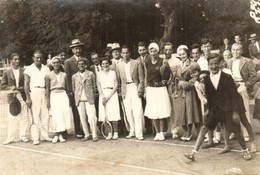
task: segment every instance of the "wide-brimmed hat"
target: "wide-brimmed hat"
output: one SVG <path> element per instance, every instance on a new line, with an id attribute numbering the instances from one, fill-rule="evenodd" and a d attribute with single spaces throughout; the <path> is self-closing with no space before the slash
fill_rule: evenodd
<path id="1" fill-rule="evenodd" d="M 120 50 L 121 49 L 119 43 L 113 43 L 111 46 L 110 52 L 113 52 L 115 50 Z"/>
<path id="2" fill-rule="evenodd" d="M 73 39 L 71 45 L 69 47 L 71 48 L 81 46 L 85 44 L 86 43 L 80 43 L 82 42 L 78 39 Z"/>
<path id="3" fill-rule="evenodd" d="M 249 40 L 253 40 L 258 39 L 258 35 L 257 37 L 256 33 L 252 33 L 254 34 L 250 34 L 250 36 Z"/>

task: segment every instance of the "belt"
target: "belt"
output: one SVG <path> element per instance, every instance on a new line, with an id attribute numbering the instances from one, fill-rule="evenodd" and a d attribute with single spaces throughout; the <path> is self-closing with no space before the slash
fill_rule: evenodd
<path id="1" fill-rule="evenodd" d="M 36 86 L 33 88 L 44 88 L 46 87 Z"/>
<path id="2" fill-rule="evenodd" d="M 245 82 L 242 80 L 240 81 L 234 81 L 237 82 Z"/>
<path id="3" fill-rule="evenodd" d="M 102 89 L 113 89 L 113 87 L 105 87 Z"/>
<path id="4" fill-rule="evenodd" d="M 126 84 L 132 84 L 134 82 L 126 82 Z"/>
<path id="5" fill-rule="evenodd" d="M 150 82 L 152 83 L 148 83 L 147 86 L 152 87 L 164 87 L 165 85 L 161 82 Z"/>

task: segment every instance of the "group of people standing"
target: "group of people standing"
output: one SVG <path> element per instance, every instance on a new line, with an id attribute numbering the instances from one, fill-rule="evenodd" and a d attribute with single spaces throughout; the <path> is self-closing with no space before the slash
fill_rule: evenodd
<path id="1" fill-rule="evenodd" d="M 111 44 L 106 55 L 101 58 L 96 52 L 91 53 L 91 61 L 81 56 L 83 43 L 78 39 L 73 40 L 70 47 L 74 55 L 63 63 L 61 56 L 55 56 L 49 61 L 50 65 L 46 66 L 42 64 L 45 55 L 39 50 L 34 52 L 33 59 L 34 63 L 24 69 L 19 66 L 20 56 L 16 52 L 11 55 L 12 67 L 5 72 L 0 87 L 14 91 L 8 96 L 17 96 L 21 102 L 23 110 L 16 118 L 9 113 L 9 122 L 8 137 L 4 144 L 8 144 L 14 141 L 14 117 L 20 123 L 20 137 L 22 141 L 27 142 L 26 127 L 26 119 L 31 112 L 34 122 L 40 130 L 40 134 L 32 134 L 33 144 L 38 145 L 41 139 L 54 142 L 65 142 L 66 131 L 73 127 L 71 123 L 72 115 L 76 137 L 80 138 L 84 141 L 89 140 L 98 141 L 98 132 L 97 121 L 102 122 L 106 119 L 112 123 L 113 131 L 104 139 L 109 140 L 119 138 L 120 120 L 124 120 L 128 132 L 127 139 L 134 137 L 139 140 L 144 140 L 144 133 L 154 129 L 154 141 L 163 141 L 168 133 L 174 139 L 179 138 L 184 141 L 192 141 L 192 128 L 194 124 L 198 137 L 195 147 L 191 154 L 185 156 L 193 161 L 205 135 L 208 131 L 208 143 L 206 147 L 214 147 L 213 130 L 218 126 L 223 130 L 225 145 L 222 153 L 230 152 L 229 137 L 230 132 L 235 133 L 243 152 L 243 158 L 247 160 L 252 159 L 245 144 L 245 139 L 252 142 L 251 151 L 256 149 L 256 144 L 250 123 L 249 108 L 249 99 L 248 92 L 252 92 L 253 87 L 259 80 L 252 60 L 242 56 L 242 45 L 238 43 L 232 45 L 232 57 L 227 63 L 220 54 L 211 53 L 212 45 L 210 39 L 204 38 L 200 45 L 194 44 L 189 52 L 187 45 L 180 45 L 177 49 L 177 55 L 173 57 L 173 46 L 170 42 L 164 43 L 161 53 L 159 45 L 153 42 L 147 47 L 144 42 L 138 43 L 138 52 L 141 56 L 136 59 L 131 59 L 131 49 L 125 45 L 121 47 L 118 43 Z M 49 128 L 49 115 L 52 115 L 52 123 L 55 134 L 54 138 L 50 138 L 48 134 Z M 246 128 L 242 136 L 240 130 L 240 119 Z M 183 136 L 178 135 L 181 128 L 184 132 Z M 234 113 L 238 114 L 238 123 Z"/>

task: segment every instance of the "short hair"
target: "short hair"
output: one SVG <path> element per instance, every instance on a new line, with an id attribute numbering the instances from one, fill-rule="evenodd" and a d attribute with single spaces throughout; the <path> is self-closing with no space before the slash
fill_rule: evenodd
<path id="1" fill-rule="evenodd" d="M 234 43 L 232 46 L 233 49 L 233 46 L 240 46 L 241 49 L 243 49 L 243 47 L 241 43 Z"/>
<path id="2" fill-rule="evenodd" d="M 84 62 L 85 65 L 87 65 L 87 60 L 83 58 L 79 58 L 81 59 L 78 59 L 77 64 L 77 66 L 79 62 Z"/>
<path id="3" fill-rule="evenodd" d="M 202 70 L 199 74 L 199 76 L 203 74 L 210 75 L 210 72 L 207 70 Z"/>
<path id="4" fill-rule="evenodd" d="M 122 49 L 126 49 L 130 50 L 130 49 L 127 45 L 123 45 L 121 49 L 122 52 Z"/>
<path id="5" fill-rule="evenodd" d="M 229 50 L 225 50 L 224 49 L 223 54 L 226 53 L 232 54 L 231 53 L 231 51 Z"/>
<path id="6" fill-rule="evenodd" d="M 96 55 L 98 55 L 99 56 L 97 52 L 93 51 L 95 52 L 91 52 L 91 56 Z"/>
<path id="7" fill-rule="evenodd" d="M 211 45 L 212 44 L 210 39 L 208 38 L 202 38 L 201 41 L 201 45 L 206 45 L 208 43 Z"/>
<path id="8" fill-rule="evenodd" d="M 218 58 L 219 60 L 220 63 L 221 61 L 221 55 L 217 53 L 210 53 L 207 59 L 208 61 L 208 63 L 211 59 Z"/>
<path id="9" fill-rule="evenodd" d="M 173 44 L 170 42 L 166 42 L 163 46 L 163 48 L 166 48 L 164 47 L 168 45 L 171 46 L 173 49 Z"/>
<path id="10" fill-rule="evenodd" d="M 227 39 L 228 40 L 230 39 L 227 37 L 223 37 L 223 40 Z"/>
<path id="11" fill-rule="evenodd" d="M 199 44 L 196 44 L 196 43 L 191 46 L 191 51 L 194 49 L 199 49 L 199 52 L 201 52 L 201 50 Z"/>
<path id="12" fill-rule="evenodd" d="M 109 65 L 111 65 L 111 59 L 110 61 L 109 57 L 105 56 L 101 58 L 101 60 L 100 65 L 101 65 L 103 61 L 108 61 Z"/>
<path id="13" fill-rule="evenodd" d="M 33 55 L 37 54 L 41 54 L 44 55 L 44 52 L 43 51 L 39 49 L 39 50 L 34 51 Z"/>
<path id="14" fill-rule="evenodd" d="M 10 56 L 10 60 L 14 60 L 12 59 L 16 56 L 20 57 L 21 56 L 17 53 L 12 53 Z"/>
<path id="15" fill-rule="evenodd" d="M 138 48 L 140 46 L 141 47 L 145 47 L 146 48 L 147 47 L 145 42 L 139 42 L 138 44 Z"/>

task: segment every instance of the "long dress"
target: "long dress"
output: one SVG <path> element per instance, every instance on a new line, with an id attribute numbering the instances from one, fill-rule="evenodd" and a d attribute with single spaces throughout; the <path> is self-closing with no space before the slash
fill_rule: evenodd
<path id="1" fill-rule="evenodd" d="M 196 90 L 194 86 L 195 80 L 193 83 L 191 78 L 189 69 L 191 64 L 192 64 L 192 61 L 188 60 L 187 61 L 183 67 L 179 67 L 177 71 L 177 77 L 179 81 L 179 82 L 184 81 L 186 85 L 185 84 L 185 88 L 184 93 L 182 88 L 181 87 L 179 91 L 177 96 L 176 94 L 176 98 L 172 100 L 173 104 L 174 116 L 175 117 L 178 124 L 185 125 L 196 123 L 201 123 L 202 121 L 202 114 L 201 110 L 200 103 Z"/>
<path id="2" fill-rule="evenodd" d="M 65 83 L 66 75 L 64 72 L 60 72 L 57 76 L 53 71 L 52 71 L 45 76 L 50 80 L 50 90 L 51 88 L 50 97 L 50 102 L 51 108 L 50 110 L 52 118 L 52 126 L 51 130 L 55 132 L 61 132 L 66 130 L 71 129 L 71 120 L 72 120 L 68 96 L 66 93 L 65 88 Z M 58 88 L 64 88 L 64 90 L 58 89 L 60 90 L 55 90 Z M 54 89 L 53 85 L 54 86 L 56 87 Z"/>
<path id="3" fill-rule="evenodd" d="M 102 98 L 100 94 L 99 97 L 99 121 L 101 121 L 101 122 L 105 120 L 105 117 L 107 117 L 108 121 L 116 121 L 120 120 L 119 102 L 118 98 L 118 94 L 119 93 L 115 92 L 105 105 L 105 109 L 102 102 Z M 109 70 L 109 72 L 105 72 L 103 71 L 99 72 L 98 77 L 99 75 L 98 82 L 99 80 L 101 90 L 102 90 L 105 97 L 109 96 L 115 85 L 114 80 L 116 78 L 116 74 L 115 71 Z"/>

